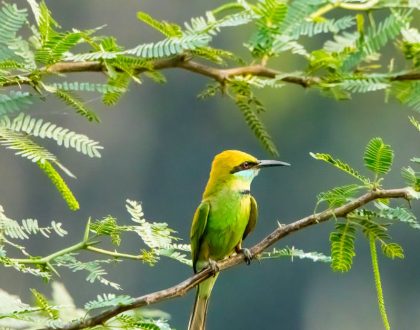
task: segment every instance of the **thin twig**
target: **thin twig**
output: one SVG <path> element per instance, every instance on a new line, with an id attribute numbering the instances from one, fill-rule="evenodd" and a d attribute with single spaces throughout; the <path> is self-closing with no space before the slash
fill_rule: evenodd
<path id="1" fill-rule="evenodd" d="M 343 217 L 354 210 L 374 200 L 382 198 L 402 198 L 408 200 L 412 198 L 412 188 L 399 188 L 401 189 L 377 190 L 371 191 L 348 203 L 339 207 L 310 215 L 306 217 L 286 225 L 279 227 L 257 244 L 250 249 L 252 256 L 257 256 L 269 247 L 284 237 L 292 233 L 303 229 L 310 226 L 324 222 L 332 218 Z M 135 298 L 133 302 L 129 304 L 113 307 L 94 316 L 77 321 L 71 322 L 61 327 L 55 328 L 47 328 L 43 330 L 78 330 L 103 324 L 111 318 L 123 312 L 145 306 L 182 296 L 201 282 L 212 275 L 212 271 L 209 267 L 201 272 L 190 277 L 174 286 Z M 244 256 L 240 254 L 218 262 L 217 265 L 220 271 L 222 271 L 244 262 Z"/>
<path id="2" fill-rule="evenodd" d="M 274 78 L 283 73 L 279 71 L 260 64 L 229 68 L 228 69 L 211 66 L 188 59 L 183 55 L 178 55 L 173 57 L 154 61 L 153 66 L 153 70 L 161 70 L 175 68 L 183 69 L 198 74 L 211 78 L 223 84 L 227 80 L 236 76 L 245 76 L 249 75 L 270 78 Z M 90 62 L 60 62 L 40 70 L 41 75 L 50 74 L 81 73 L 79 72 L 106 72 L 106 68 L 100 61 L 94 61 Z M 322 81 L 321 77 L 315 76 L 304 76 L 293 75 L 281 77 L 281 80 L 287 83 L 299 85 L 305 88 L 317 85 Z M 413 81 L 420 80 L 420 72 L 408 72 L 403 74 L 390 74 L 388 78 L 391 81 Z M 3 83 L 0 87 L 6 87 L 32 84 L 31 76 L 19 76 L 14 79 L 10 78 L 10 81 Z M 135 74 L 140 74 L 148 70 L 147 68 L 139 68 Z"/>

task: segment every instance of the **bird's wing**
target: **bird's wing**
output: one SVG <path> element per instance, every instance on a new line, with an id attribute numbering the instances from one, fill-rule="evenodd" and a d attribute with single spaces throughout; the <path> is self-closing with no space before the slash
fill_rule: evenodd
<path id="1" fill-rule="evenodd" d="M 247 226 L 245 229 L 242 239 L 243 241 L 247 236 L 247 235 L 253 231 L 256 225 L 258 216 L 258 210 L 257 203 L 254 197 L 252 196 L 250 196 L 250 201 L 251 205 L 250 210 L 250 214 Z"/>
<path id="2" fill-rule="evenodd" d="M 210 205 L 209 202 L 201 202 L 196 210 L 194 215 L 190 234 L 191 244 L 192 259 L 194 271 L 196 272 L 196 264 L 198 257 L 201 239 L 205 229 L 210 209 Z"/>

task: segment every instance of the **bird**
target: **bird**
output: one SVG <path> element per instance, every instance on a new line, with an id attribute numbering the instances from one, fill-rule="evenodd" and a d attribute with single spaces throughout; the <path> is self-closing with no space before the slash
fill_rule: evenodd
<path id="1" fill-rule="evenodd" d="M 226 150 L 214 156 L 208 181 L 202 196 L 202 200 L 194 214 L 190 234 L 193 269 L 196 274 L 210 265 L 214 271 L 214 276 L 205 280 L 198 285 L 194 305 L 187 330 L 205 330 L 206 317 L 209 299 L 215 282 L 218 276 L 216 262 L 226 258 L 235 253 L 243 253 L 246 263 L 250 263 L 252 256 L 249 250 L 242 247 L 242 242 L 254 229 L 257 223 L 258 211 L 256 199 L 250 194 L 251 183 L 262 168 L 277 166 L 291 166 L 288 163 L 276 160 L 259 160 L 250 154 L 237 150 Z"/>

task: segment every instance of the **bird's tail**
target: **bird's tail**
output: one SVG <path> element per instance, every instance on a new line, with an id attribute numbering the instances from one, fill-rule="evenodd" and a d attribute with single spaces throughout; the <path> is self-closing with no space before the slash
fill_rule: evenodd
<path id="1" fill-rule="evenodd" d="M 208 304 L 211 292 L 218 275 L 213 276 L 199 284 L 198 288 L 197 288 L 194 306 L 191 315 L 189 323 L 188 330 L 205 330 L 205 326 Z"/>

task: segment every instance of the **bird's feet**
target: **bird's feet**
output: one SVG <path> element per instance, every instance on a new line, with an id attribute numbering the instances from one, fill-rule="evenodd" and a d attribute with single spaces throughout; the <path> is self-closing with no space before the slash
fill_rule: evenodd
<path id="1" fill-rule="evenodd" d="M 216 261 L 212 259 L 209 259 L 208 261 L 210 269 L 212 270 L 213 276 L 215 276 L 220 270 L 218 266 Z"/>
<path id="2" fill-rule="evenodd" d="M 237 250 L 237 253 L 243 253 L 245 261 L 247 265 L 250 265 L 251 261 L 253 257 L 249 249 L 245 248 L 241 248 Z"/>

